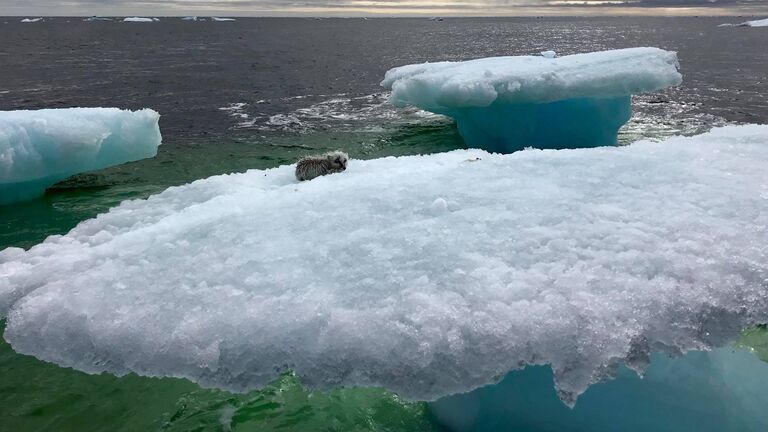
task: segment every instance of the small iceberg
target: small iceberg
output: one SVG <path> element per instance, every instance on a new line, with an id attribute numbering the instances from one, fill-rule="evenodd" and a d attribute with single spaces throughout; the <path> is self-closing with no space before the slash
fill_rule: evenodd
<path id="1" fill-rule="evenodd" d="M 155 156 L 161 141 L 159 126 L 159 114 L 152 110 L 128 111 L 115 108 L 71 108 L 67 109 L 49 109 L 33 111 L 0 111 L 0 204 L 7 204 L 41 196 L 47 187 L 74 174 L 98 169 Z"/>
<path id="2" fill-rule="evenodd" d="M 758 27 L 768 27 L 768 17 L 767 19 L 757 20 L 747 21 L 740 24 L 739 25 L 739 26 Z"/>
<path id="3" fill-rule="evenodd" d="M 397 107 L 414 106 L 427 111 L 452 117 L 456 122 L 460 133 L 468 146 L 495 152 L 509 153 L 530 146 L 553 149 L 615 145 L 619 128 L 627 122 L 631 115 L 630 97 L 634 94 L 658 90 L 681 83 L 676 53 L 654 48 L 632 48 L 627 49 L 572 55 L 554 58 L 554 52 L 545 52 L 540 56 L 497 57 L 458 62 L 442 62 L 407 65 L 389 70 L 381 84 L 392 91 L 390 101 Z"/>
<path id="4" fill-rule="evenodd" d="M 20 22 L 25 23 L 33 23 L 43 21 L 43 18 L 41 17 L 37 18 L 26 18 L 21 20 Z"/>
<path id="5" fill-rule="evenodd" d="M 736 24 L 730 23 L 724 23 L 717 26 L 720 27 L 768 27 L 768 18 L 766 19 L 746 21 L 741 23 Z"/>
<path id="6" fill-rule="evenodd" d="M 92 16 L 90 17 L 86 18 L 82 21 L 90 22 L 105 21 L 113 21 L 111 20 L 113 19 L 104 17 L 96 16 Z"/>
<path id="7" fill-rule="evenodd" d="M 211 20 L 215 22 L 228 22 L 237 21 L 233 18 L 229 18 L 215 17 L 211 17 Z"/>
<path id="8" fill-rule="evenodd" d="M 11 247 L 0 252 L 0 316 L 8 316 L 4 337 L 18 352 L 86 372 L 184 377 L 207 386 L 239 391 L 260 388 L 291 368 L 309 388 L 378 386 L 411 400 L 434 400 L 496 383 L 509 372 L 540 364 L 551 371 L 558 397 L 570 406 L 593 384 L 611 380 L 620 364 L 642 372 L 654 353 L 672 356 L 724 346 L 739 337 L 741 329 L 768 322 L 768 220 L 767 203 L 768 126 L 746 125 L 721 128 L 703 135 L 633 143 L 627 146 L 566 150 L 528 150 L 505 155 L 470 149 L 431 155 L 351 161 L 347 171 L 298 184 L 292 166 L 212 177 L 169 189 L 145 200 L 131 200 L 27 250 Z"/>
<path id="9" fill-rule="evenodd" d="M 199 20 L 200 19 L 196 16 L 188 16 L 186 17 L 182 17 L 181 20 L 184 21 L 191 21 L 195 22 Z"/>
<path id="10" fill-rule="evenodd" d="M 139 22 L 143 23 L 150 22 L 154 22 L 159 21 L 159 18 L 136 17 L 135 17 L 127 17 L 123 19 L 123 22 Z"/>

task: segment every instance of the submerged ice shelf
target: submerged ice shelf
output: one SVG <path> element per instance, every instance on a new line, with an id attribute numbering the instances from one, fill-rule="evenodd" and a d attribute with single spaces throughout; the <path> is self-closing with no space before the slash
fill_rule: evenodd
<path id="1" fill-rule="evenodd" d="M 161 141 L 158 113 L 149 109 L 131 111 L 114 108 L 72 108 L 68 109 L 48 109 L 33 111 L 0 111 L 0 205 L 34 198 L 43 194 L 46 188 L 67 177 L 79 173 L 155 156 Z"/>
<path id="2" fill-rule="evenodd" d="M 318 388 L 364 385 L 381 386 L 410 399 L 432 400 L 484 386 L 525 365 L 551 365 L 560 397 L 569 404 L 591 384 L 608 378 L 619 363 L 643 370 L 650 352 L 678 353 L 724 345 L 745 327 L 768 321 L 768 213 L 764 212 L 768 195 L 768 126 L 723 127 L 701 136 L 594 149 L 525 151 L 505 156 L 472 150 L 425 156 L 352 161 L 347 172 L 296 184 L 291 166 L 208 178 L 141 200 L 129 201 L 27 251 L 13 247 L 0 252 L 0 315 L 9 317 L 5 337 L 17 351 L 84 371 L 184 377 L 205 385 L 241 391 L 260 387 L 292 368 L 307 386 Z"/>
<path id="3" fill-rule="evenodd" d="M 723 347 L 708 352 L 692 351 L 680 357 L 671 358 L 664 355 L 654 354 L 642 378 L 626 367 L 621 367 L 611 381 L 592 386 L 580 397 L 573 409 L 563 405 L 551 389 L 552 373 L 547 367 L 533 367 L 511 373 L 498 384 L 481 388 L 469 393 L 447 397 L 429 405 L 434 418 L 453 432 L 545 431 L 594 432 L 679 432 L 768 431 L 768 412 L 764 409 L 768 401 L 768 388 L 765 384 L 768 376 L 768 364 L 745 350 Z"/>
<path id="4" fill-rule="evenodd" d="M 406 65 L 389 70 L 381 84 L 392 91 L 391 102 L 400 107 L 409 105 L 454 118 L 467 146 L 495 152 L 509 153 L 530 146 L 556 149 L 616 145 L 618 129 L 631 117 L 630 95 L 638 93 L 653 91 L 682 83 L 676 53 L 655 48 L 633 48 L 556 57 L 553 51 L 541 56 L 497 57 L 458 62 L 443 62 Z"/>

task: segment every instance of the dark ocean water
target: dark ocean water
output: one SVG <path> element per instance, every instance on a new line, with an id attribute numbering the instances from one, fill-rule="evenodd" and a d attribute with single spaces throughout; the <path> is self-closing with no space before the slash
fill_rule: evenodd
<path id="1" fill-rule="evenodd" d="M 564 54 L 638 46 L 654 46 L 677 51 L 685 81 L 681 87 L 636 97 L 633 105 L 636 115 L 620 136 L 621 142 L 680 133 L 694 134 L 725 123 L 765 123 L 768 119 L 768 51 L 756 48 L 766 44 L 765 28 L 716 27 L 729 18 L 676 18 L 462 18 L 433 21 L 422 19 L 240 19 L 234 22 L 188 22 L 168 18 L 156 23 L 87 22 L 77 18 L 57 18 L 38 23 L 20 23 L 18 18 L 0 18 L 0 110 L 111 106 L 134 109 L 149 107 L 160 112 L 164 143 L 157 158 L 104 171 L 66 184 L 41 199 L 0 211 L 0 246 L 31 246 L 51 234 L 60 233 L 127 198 L 148 196 L 166 187 L 217 174 L 286 164 L 311 151 L 342 148 L 357 158 L 442 151 L 464 146 L 452 122 L 414 110 L 395 110 L 389 107 L 379 82 L 388 68 L 414 62 L 468 59 L 487 56 L 532 54 L 551 49 Z"/>
<path id="2" fill-rule="evenodd" d="M 439 152 L 464 146 L 452 122 L 417 110 L 394 110 L 379 83 L 388 68 L 414 62 L 468 59 L 487 56 L 533 54 L 554 49 L 559 55 L 625 47 L 654 46 L 679 52 L 683 86 L 633 98 L 634 118 L 621 133 L 620 142 L 702 132 L 714 126 L 735 123 L 768 123 L 768 49 L 768 28 L 716 27 L 728 18 L 493 18 L 429 20 L 423 19 L 239 19 L 235 22 L 187 22 L 169 18 L 153 23 L 85 22 L 78 18 L 57 18 L 25 25 L 16 18 L 0 18 L 0 110 L 108 106 L 135 109 L 148 107 L 160 112 L 164 142 L 155 158 L 69 179 L 38 200 L 0 208 L 0 249 L 10 246 L 30 247 L 52 234 L 63 234 L 79 222 L 103 212 L 125 199 L 142 198 L 171 186 L 213 175 L 292 163 L 299 156 L 319 150 L 344 149 L 354 158 Z M 437 430 L 423 403 L 409 404 L 376 389 L 346 390 L 324 395 L 307 392 L 289 375 L 262 392 L 240 395 L 204 390 L 186 381 L 130 377 L 91 376 L 50 365 L 14 353 L 5 342 L 0 342 L 0 430 L 346 430 Z"/>

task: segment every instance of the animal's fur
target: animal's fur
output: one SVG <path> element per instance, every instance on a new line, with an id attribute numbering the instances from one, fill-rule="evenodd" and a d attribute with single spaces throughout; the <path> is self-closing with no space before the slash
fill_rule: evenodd
<path id="1" fill-rule="evenodd" d="M 344 171 L 347 167 L 348 157 L 346 153 L 339 151 L 335 151 L 320 155 L 304 157 L 297 162 L 295 174 L 298 181 L 310 180 L 320 176 Z"/>

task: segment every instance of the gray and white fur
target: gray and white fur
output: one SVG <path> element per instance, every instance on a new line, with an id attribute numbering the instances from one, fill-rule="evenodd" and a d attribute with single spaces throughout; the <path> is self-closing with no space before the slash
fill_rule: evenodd
<path id="1" fill-rule="evenodd" d="M 300 159 L 297 163 L 295 173 L 296 177 L 299 181 L 310 180 L 320 176 L 345 171 L 347 167 L 348 157 L 346 153 L 339 151 L 334 151 L 322 155 L 308 156 Z"/>

